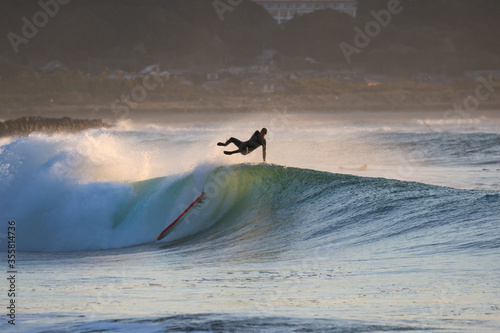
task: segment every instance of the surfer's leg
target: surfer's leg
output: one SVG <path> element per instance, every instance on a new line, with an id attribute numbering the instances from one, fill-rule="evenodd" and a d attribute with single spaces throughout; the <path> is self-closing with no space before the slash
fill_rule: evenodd
<path id="1" fill-rule="evenodd" d="M 242 155 L 246 155 L 250 152 L 248 148 L 245 144 L 246 143 L 242 143 L 240 149 L 233 151 L 224 151 L 224 154 L 229 155 L 231 155 L 237 153 L 241 153 Z"/>
<path id="2" fill-rule="evenodd" d="M 232 137 L 224 143 L 220 142 L 216 144 L 219 146 L 226 146 L 230 144 L 230 143 L 234 143 L 236 146 L 240 147 L 242 143 L 240 140 L 233 137 Z"/>
<path id="3" fill-rule="evenodd" d="M 232 155 L 233 154 L 242 152 L 241 149 L 237 149 L 239 150 L 231 151 L 224 151 L 224 154 L 228 155 Z"/>

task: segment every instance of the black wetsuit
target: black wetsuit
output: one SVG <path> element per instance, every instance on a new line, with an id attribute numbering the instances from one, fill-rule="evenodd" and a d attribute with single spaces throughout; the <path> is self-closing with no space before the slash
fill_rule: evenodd
<path id="1" fill-rule="evenodd" d="M 263 159 L 265 162 L 266 156 L 266 140 L 259 131 L 255 131 L 251 138 L 247 141 L 243 142 L 233 137 L 226 141 L 226 143 L 221 145 L 227 146 L 229 143 L 234 143 L 239 149 L 234 151 L 228 152 L 224 152 L 225 154 L 230 155 L 236 153 L 240 153 L 244 155 L 248 154 L 257 148 L 261 146 L 263 147 Z"/>

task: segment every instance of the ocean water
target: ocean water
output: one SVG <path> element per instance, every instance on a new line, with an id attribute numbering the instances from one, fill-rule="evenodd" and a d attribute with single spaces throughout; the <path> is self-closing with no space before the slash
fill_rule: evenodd
<path id="1" fill-rule="evenodd" d="M 10 269 L 4 254 L 5 277 L 2 284 L 2 332 L 371 332 L 388 331 L 500 332 L 500 118 L 487 116 L 464 119 L 443 119 L 436 115 L 376 116 L 275 112 L 246 115 L 208 114 L 121 121 L 116 127 L 73 134 L 33 134 L 27 137 L 2 139 L 0 150 L 0 245 L 3 252 L 8 250 L 8 221 L 15 221 L 15 297 L 8 296 Z M 262 164 L 261 148 L 246 156 L 225 156 L 216 143 L 232 136 L 247 140 L 256 129 L 268 127 L 268 163 Z M 205 198 L 159 243 L 155 237 L 205 190 Z M 15 299 L 15 325 L 8 324 L 9 300 Z"/>

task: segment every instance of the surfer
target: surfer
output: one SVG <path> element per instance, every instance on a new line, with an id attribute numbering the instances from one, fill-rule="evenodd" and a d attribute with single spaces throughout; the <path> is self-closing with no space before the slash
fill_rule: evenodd
<path id="1" fill-rule="evenodd" d="M 238 148 L 237 150 L 233 151 L 224 151 L 224 154 L 231 155 L 236 153 L 240 153 L 243 155 L 247 155 L 260 146 L 264 147 L 263 148 L 263 160 L 265 163 L 266 157 L 266 143 L 265 136 L 267 133 L 267 129 L 263 127 L 260 133 L 257 129 L 252 136 L 248 141 L 243 142 L 236 138 L 232 137 L 224 143 L 222 142 L 217 143 L 218 146 L 226 146 L 230 144 L 230 143 L 234 143 Z"/>

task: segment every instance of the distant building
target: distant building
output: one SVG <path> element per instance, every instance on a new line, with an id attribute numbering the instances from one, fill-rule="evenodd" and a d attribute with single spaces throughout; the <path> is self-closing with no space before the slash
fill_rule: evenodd
<path id="1" fill-rule="evenodd" d="M 296 15 L 300 15 L 313 12 L 314 11 L 322 9 L 333 9 L 342 12 L 344 12 L 356 18 L 357 4 L 357 0 L 304 0 L 300 1 L 296 0 L 252 0 L 264 7 L 278 22 L 280 24 L 291 19 Z"/>
<path id="2" fill-rule="evenodd" d="M 468 70 L 470 71 L 465 71 L 464 76 L 467 78 L 471 79 L 476 82 L 480 82 L 486 80 L 491 76 L 494 79 L 500 79 L 500 70 Z"/>
<path id="3" fill-rule="evenodd" d="M 219 80 L 219 73 L 215 72 L 210 72 L 212 73 L 207 73 L 206 75 L 206 79 L 209 81 L 214 81 Z"/>
<path id="4" fill-rule="evenodd" d="M 59 71 L 69 73 L 71 72 L 71 69 L 62 63 L 56 60 L 52 60 L 54 61 L 51 61 L 41 68 L 41 71 L 44 73 L 54 72 Z"/>
<path id="5" fill-rule="evenodd" d="M 277 54 L 277 50 L 273 49 L 264 49 L 262 52 L 262 54 L 256 58 L 256 64 L 261 65 L 266 65 L 270 63 L 275 55 Z"/>
<path id="6" fill-rule="evenodd" d="M 159 64 L 154 64 L 148 66 L 138 73 L 143 76 L 153 73 L 158 74 L 160 73 L 160 68 Z"/>

